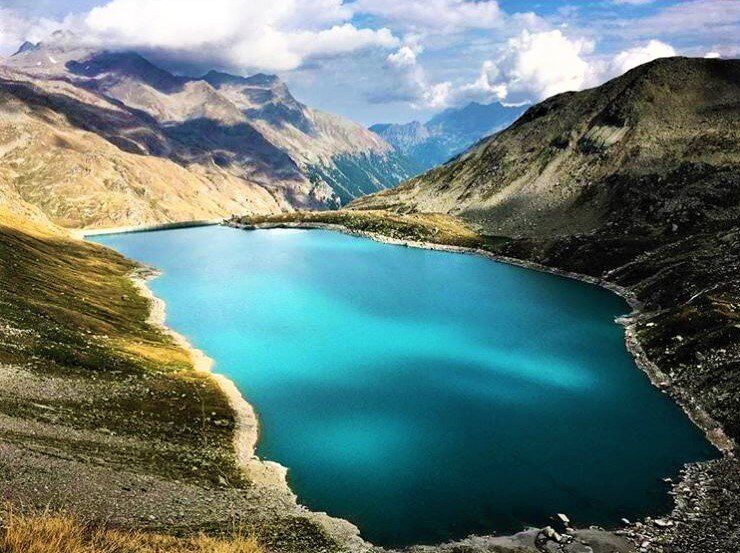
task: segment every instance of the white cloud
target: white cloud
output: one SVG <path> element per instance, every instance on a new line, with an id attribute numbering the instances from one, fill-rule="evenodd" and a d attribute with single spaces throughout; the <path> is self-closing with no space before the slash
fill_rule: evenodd
<path id="1" fill-rule="evenodd" d="M 412 106 L 418 109 L 424 108 L 433 109 L 439 109 L 447 107 L 451 104 L 451 97 L 454 93 L 451 82 L 445 82 L 437 83 L 430 86 L 425 89 L 422 94 L 419 102 L 412 104 Z"/>
<path id="2" fill-rule="evenodd" d="M 720 52 L 714 51 L 709 51 L 711 52 L 707 52 L 704 56 L 704 58 L 713 59 L 720 58 L 721 56 Z"/>
<path id="3" fill-rule="evenodd" d="M 678 54 L 673 47 L 658 40 L 653 39 L 642 46 L 637 46 L 623 51 L 615 55 L 611 63 L 610 72 L 612 76 L 620 75 L 633 68 L 658 58 L 675 56 Z"/>
<path id="4" fill-rule="evenodd" d="M 398 78 L 400 95 L 417 108 L 438 108 L 478 101 L 483 102 L 500 101 L 507 104 L 518 104 L 542 100 L 562 92 L 579 90 L 598 85 L 635 67 L 661 57 L 673 56 L 677 54 L 673 47 L 655 39 L 620 52 L 607 61 L 594 54 L 594 42 L 585 38 L 569 37 L 561 29 L 537 32 L 522 31 L 519 35 L 508 40 L 493 57 L 482 64 L 477 78 L 469 82 L 454 84 L 449 81 L 431 82 L 417 58 L 422 47 L 405 45 L 388 57 L 388 63 Z"/>
<path id="5" fill-rule="evenodd" d="M 165 51 L 170 58 L 235 68 L 274 71 L 295 69 L 308 60 L 349 53 L 368 48 L 395 48 L 401 43 L 389 29 L 358 28 L 350 22 L 354 12 L 339 0 L 163 0 L 109 0 L 87 12 L 60 22 L 39 20 L 29 21 L 8 10 L 0 10 L 0 26 L 12 30 L 0 32 L 0 48 L 6 43 L 18 44 L 32 34 L 40 41 L 55 28 L 62 26 L 72 29 L 88 44 L 109 48 L 125 48 Z"/>
<path id="6" fill-rule="evenodd" d="M 418 55 L 422 53 L 423 49 L 416 35 L 410 35 L 405 38 L 404 43 L 398 50 L 388 55 L 386 59 L 386 67 L 391 74 L 394 82 L 391 88 L 378 91 L 371 95 L 371 100 L 378 103 L 382 103 L 390 101 L 403 101 L 411 103 L 415 107 L 430 104 L 438 106 L 446 94 L 445 89 L 447 82 L 441 86 L 430 83 L 423 68 L 418 62 Z"/>
<path id="7" fill-rule="evenodd" d="M 505 97 L 508 101 L 517 102 L 524 100 L 540 100 L 561 92 L 581 89 L 595 81 L 594 71 L 585 57 L 593 51 L 594 45 L 592 41 L 581 38 L 568 38 L 560 29 L 535 33 L 524 31 L 517 37 L 510 39 L 492 67 L 497 72 L 496 79 L 499 85 L 505 86 Z"/>
<path id="8" fill-rule="evenodd" d="M 596 82 L 597 74 L 585 56 L 593 52 L 593 41 L 579 38 L 571 39 L 558 30 L 533 33 L 522 31 L 518 36 L 507 41 L 495 59 L 483 62 L 477 79 L 456 86 L 447 81 L 432 84 L 417 59 L 419 48 L 404 46 L 388 57 L 388 64 L 399 78 L 400 88 L 416 108 L 438 108 L 475 101 L 505 101 L 510 104 L 542 99 L 564 91 L 581 89 Z"/>
<path id="9" fill-rule="evenodd" d="M 623 37 L 644 38 L 659 34 L 664 37 L 677 37 L 728 42 L 737 44 L 738 31 L 740 30 L 740 2 L 729 0 L 687 0 L 667 6 L 654 14 L 640 19 L 627 19 L 617 20 L 617 26 L 612 30 Z"/>
<path id="10" fill-rule="evenodd" d="M 353 13 L 339 0 L 208 0 L 113 0 L 90 11 L 85 18 L 85 25 L 97 40 L 108 45 L 123 47 L 161 49 L 226 66 L 267 70 L 289 70 L 297 68 L 307 59 L 348 53 L 370 47 L 388 48 L 397 46 L 399 42 L 388 29 L 357 28 L 349 22 Z"/>
<path id="11" fill-rule="evenodd" d="M 375 30 L 366 28 L 358 29 L 354 25 L 348 23 L 319 31 L 304 31 L 291 34 L 286 37 L 288 44 L 294 51 L 302 53 L 308 57 L 339 54 L 358 50 L 374 46 L 389 48 L 397 46 L 400 41 L 386 28 Z"/>
<path id="12" fill-rule="evenodd" d="M 63 23 L 45 18 L 32 19 L 24 17 L 14 10 L 7 9 L 0 7 L 0 54 L 5 53 L 13 53 L 20 45 L 23 41 L 28 40 L 33 42 L 37 42 L 49 36 L 49 34 L 59 27 Z"/>
<path id="13" fill-rule="evenodd" d="M 465 0 L 359 0 L 348 5 L 357 13 L 361 13 L 378 16 L 400 28 L 421 31 L 442 31 L 446 32 L 461 31 L 468 29 L 489 29 L 499 27 L 503 22 L 505 15 L 495 0 L 481 0 L 473 2 Z"/>
<path id="14" fill-rule="evenodd" d="M 388 55 L 387 62 L 392 66 L 396 68 L 412 67 L 416 65 L 418 52 L 419 54 L 421 49 L 408 45 L 404 45 L 399 50 Z"/>
<path id="15" fill-rule="evenodd" d="M 502 101 L 506 99 L 508 92 L 506 84 L 496 82 L 500 72 L 496 64 L 490 60 L 486 60 L 482 65 L 478 78 L 474 82 L 462 86 L 458 89 L 455 100 L 456 104 L 465 101 L 475 101 L 489 102 L 495 100 Z"/>

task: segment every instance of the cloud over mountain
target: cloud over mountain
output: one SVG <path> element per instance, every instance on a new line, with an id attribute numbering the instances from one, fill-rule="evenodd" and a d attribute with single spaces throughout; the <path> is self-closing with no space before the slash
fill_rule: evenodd
<path id="1" fill-rule="evenodd" d="M 313 59 L 350 53 L 370 47 L 395 48 L 401 43 L 388 28 L 359 27 L 350 22 L 354 12 L 340 0 L 214 0 L 206 2 L 199 0 L 109 0 L 85 13 L 71 15 L 60 21 L 37 18 L 23 18 L 18 13 L 5 10 L 1 15 L 4 41 L 16 43 L 30 35 L 40 39 L 56 26 L 72 30 L 86 43 L 107 48 L 165 51 L 173 59 L 229 67 L 238 67 L 269 71 L 292 70 Z M 16 29 L 10 33 L 4 29 Z"/>
<path id="2" fill-rule="evenodd" d="M 243 75 L 255 72 L 280 72 L 300 97 L 326 108 L 338 110 L 369 123 L 378 119 L 407 120 L 446 106 L 461 106 L 471 101 L 515 103 L 538 100 L 555 93 L 595 85 L 639 63 L 670 55 L 735 57 L 740 53 L 740 3 L 723 0 L 612 0 L 576 3 L 569 0 L 501 2 L 494 0 L 68 0 L 64 2 L 5 0 L 0 9 L 0 56 L 12 53 L 25 40 L 37 43 L 56 29 L 72 30 L 82 40 L 99 49 L 140 51 L 172 71 L 195 74 L 213 67 Z"/>
<path id="3" fill-rule="evenodd" d="M 594 55 L 595 41 L 581 37 L 570 37 L 560 29 L 539 32 L 522 31 L 500 47 L 494 58 L 484 61 L 475 80 L 456 85 L 449 81 L 435 83 L 430 81 L 417 57 L 424 49 L 418 45 L 405 45 L 387 57 L 388 65 L 398 75 L 401 85 L 396 92 L 403 91 L 409 100 L 425 107 L 436 108 L 458 105 L 472 101 L 499 101 L 514 105 L 532 101 L 538 101 L 562 92 L 579 90 L 600 84 L 637 66 L 658 58 L 678 55 L 677 51 L 670 45 L 655 39 L 619 52 L 607 61 Z"/>

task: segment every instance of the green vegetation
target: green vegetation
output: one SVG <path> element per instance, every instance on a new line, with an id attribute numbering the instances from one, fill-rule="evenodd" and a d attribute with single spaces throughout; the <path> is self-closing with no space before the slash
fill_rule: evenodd
<path id="1" fill-rule="evenodd" d="M 345 205 L 355 198 L 391 187 L 404 180 L 407 176 L 418 172 L 418 168 L 411 162 L 398 153 L 391 152 L 384 156 L 373 153 L 364 153 L 356 155 L 341 154 L 333 157 L 331 165 L 317 164 L 306 167 L 306 174 L 313 183 L 326 182 L 340 198 L 341 205 Z"/>
<path id="2" fill-rule="evenodd" d="M 287 489 L 264 488 L 251 484 L 237 463 L 233 442 L 235 429 L 234 413 L 214 378 L 194 369 L 189 353 L 160 329 L 148 323 L 150 306 L 129 277 L 145 270 L 110 249 L 73 239 L 51 226 L 33 223 L 0 210 L 0 417 L 0 495 L 14 507 L 17 517 L 0 512 L 0 551 L 11 553 L 66 551 L 74 553 L 111 552 L 253 553 L 259 550 L 251 536 L 259 536 L 261 546 L 276 552 L 334 551 L 338 546 L 321 524 L 299 509 Z M 230 530 L 236 527 L 243 530 L 236 536 Z"/>
<path id="3" fill-rule="evenodd" d="M 0 254 L 4 261 L 0 271 L 0 317 L 5 322 L 4 339 L 0 344 L 0 363 L 21 364 L 32 373 L 95 381 L 95 387 L 117 390 L 117 394 L 68 397 L 61 401 L 50 397 L 44 406 L 10 394 L 0 404 L 3 415 L 47 421 L 51 404 L 55 423 L 92 432 L 104 427 L 112 435 L 142 440 L 141 447 L 124 450 L 114 446 L 107 453 L 124 466 L 136 466 L 186 479 L 217 479 L 220 474 L 232 482 L 241 482 L 231 445 L 233 414 L 214 381 L 194 371 L 187 354 L 170 337 L 148 324 L 149 302 L 139 294 L 129 277 L 136 267 L 121 256 L 104 248 L 62 237 L 43 237 L 0 225 Z M 101 452 L 102 445 L 92 440 L 71 440 L 67 434 L 56 436 L 57 447 Z M 18 429 L 8 438 L 30 444 L 39 439 Z M 47 446 L 52 437 L 40 437 Z"/>
<path id="4" fill-rule="evenodd" d="M 340 225 L 352 231 L 373 233 L 401 240 L 407 240 L 473 248 L 483 246 L 483 237 L 465 223 L 449 215 L 428 213 L 403 214 L 380 210 L 370 211 L 350 210 L 322 212 L 294 212 L 275 215 L 235 217 L 231 222 L 243 225 L 275 225 L 301 223 L 314 223 Z"/>

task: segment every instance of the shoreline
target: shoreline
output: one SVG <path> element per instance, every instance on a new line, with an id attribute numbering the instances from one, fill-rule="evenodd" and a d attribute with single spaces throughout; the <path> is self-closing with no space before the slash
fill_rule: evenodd
<path id="1" fill-rule="evenodd" d="M 245 230 L 264 230 L 278 228 L 320 229 L 340 232 L 348 235 L 367 238 L 378 242 L 408 247 L 474 255 L 486 258 L 490 260 L 592 284 L 608 290 L 624 299 L 632 311 L 615 321 L 625 328 L 625 347 L 632 356 L 638 368 L 647 375 L 652 385 L 664 393 L 668 393 L 695 425 L 701 429 L 708 441 L 718 449 L 723 456 L 734 457 L 735 443 L 724 431 L 720 424 L 716 421 L 680 389 L 675 387 L 668 376 L 649 360 L 636 335 L 635 328 L 636 321 L 643 315 L 643 305 L 630 290 L 606 280 L 579 273 L 571 272 L 529 261 L 494 254 L 483 249 L 393 238 L 377 233 L 351 229 L 339 224 L 315 222 L 284 222 L 247 225 L 224 221 L 225 226 Z"/>
<path id="2" fill-rule="evenodd" d="M 71 229 L 70 231 L 74 237 L 83 240 L 88 237 L 121 234 L 156 231 L 161 230 L 170 230 L 184 228 L 189 228 L 207 226 L 214 226 L 223 224 L 224 219 L 217 219 L 189 220 L 184 221 L 143 225 L 137 225 L 110 227 L 95 229 Z"/>
<path id="3" fill-rule="evenodd" d="M 251 404 L 247 401 L 230 378 L 214 371 L 215 361 L 193 345 L 187 338 L 170 327 L 166 323 L 166 302 L 155 295 L 148 285 L 149 281 L 161 276 L 161 271 L 146 266 L 132 273 L 131 279 L 137 289 L 150 303 L 150 311 L 147 322 L 172 337 L 176 344 L 188 352 L 195 371 L 208 374 L 214 379 L 225 396 L 235 416 L 235 428 L 233 442 L 237 464 L 244 471 L 251 482 L 258 485 L 285 488 L 290 494 L 294 495 L 287 482 L 287 468 L 275 462 L 263 460 L 256 456 L 256 447 L 259 437 L 259 426 L 256 412 Z"/>
<path id="4" fill-rule="evenodd" d="M 234 414 L 235 428 L 232 443 L 237 466 L 254 486 L 289 497 L 301 514 L 323 527 L 326 532 L 343 545 L 344 549 L 347 553 L 366 553 L 377 548 L 362 538 L 358 527 L 348 520 L 333 516 L 325 512 L 314 511 L 300 503 L 298 496 L 293 492 L 287 480 L 288 468 L 277 462 L 263 459 L 257 456 L 256 448 L 259 437 L 259 421 L 255 410 L 230 378 L 214 371 L 215 361 L 193 345 L 187 338 L 170 327 L 166 323 L 166 302 L 154 294 L 148 285 L 149 281 L 163 274 L 160 270 L 143 265 L 130 274 L 130 278 L 139 293 L 149 301 L 150 309 L 147 322 L 172 337 L 176 344 L 188 352 L 195 371 L 208 374 L 216 383 L 226 398 Z"/>

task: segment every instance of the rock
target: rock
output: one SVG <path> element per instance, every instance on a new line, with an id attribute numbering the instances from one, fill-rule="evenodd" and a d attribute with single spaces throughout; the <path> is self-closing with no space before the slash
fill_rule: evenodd
<path id="1" fill-rule="evenodd" d="M 669 520 L 661 519 L 655 519 L 654 524 L 655 522 L 655 525 L 661 528 L 664 528 L 669 527 L 673 525 L 673 522 Z"/>
<path id="2" fill-rule="evenodd" d="M 562 513 L 558 513 L 557 516 L 560 520 L 565 526 L 569 526 L 570 522 L 570 520 L 568 516 Z"/>

